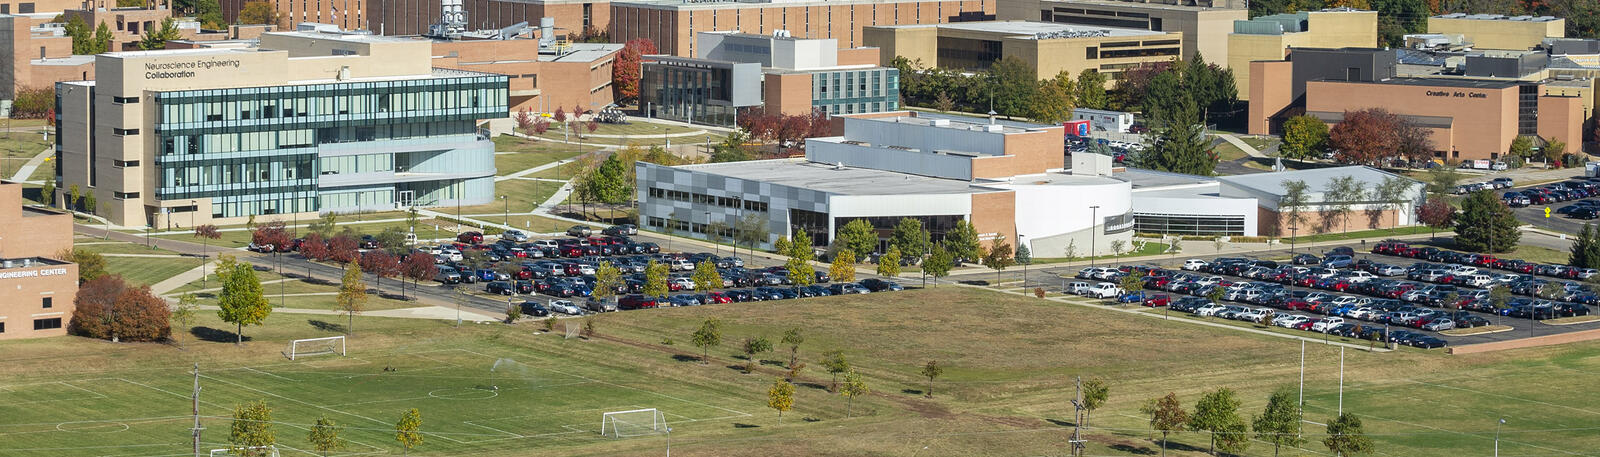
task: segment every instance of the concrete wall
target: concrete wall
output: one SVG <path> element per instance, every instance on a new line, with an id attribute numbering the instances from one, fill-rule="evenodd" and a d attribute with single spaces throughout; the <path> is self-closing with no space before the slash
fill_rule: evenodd
<path id="1" fill-rule="evenodd" d="M 1016 230 L 1038 257 L 1060 257 L 1068 244 L 1073 244 L 1082 256 L 1089 251 L 1091 241 L 1090 228 L 1099 232 L 1092 241 L 1100 252 L 1110 252 L 1111 241 L 1131 239 L 1132 229 L 1118 234 L 1106 235 L 1104 223 L 1105 217 L 1128 213 L 1132 210 L 1131 182 L 1105 178 L 1084 178 L 1085 184 L 1059 185 L 1034 185 L 1023 182 L 996 186 L 1013 190 L 1015 195 Z M 1016 237 L 1011 237 L 1012 243 L 1016 243 Z M 1099 209 L 1090 209 L 1097 204 Z"/>
<path id="2" fill-rule="evenodd" d="M 1559 140 L 1567 144 L 1567 153 L 1580 152 L 1583 138 L 1583 128 L 1586 119 L 1584 115 L 1584 99 L 1577 97 L 1541 96 L 1538 100 L 1538 135 L 1543 138 Z"/>
<path id="3" fill-rule="evenodd" d="M 897 146 L 931 152 L 936 150 L 959 151 L 985 155 L 1000 155 L 1004 153 L 1007 134 L 976 131 L 956 128 L 932 127 L 921 123 L 901 122 L 892 122 L 847 118 L 844 122 L 844 137 L 850 140 L 864 142 L 879 147 Z"/>
<path id="4" fill-rule="evenodd" d="M 1560 38 L 1565 36 L 1566 18 L 1543 22 L 1430 17 L 1427 22 L 1428 33 L 1439 34 L 1463 34 L 1469 42 L 1473 43 L 1475 49 L 1526 50 L 1542 43 L 1545 38 Z"/>
<path id="5" fill-rule="evenodd" d="M 1308 13 L 1307 31 L 1277 35 L 1228 34 L 1228 67 L 1234 70 L 1238 94 L 1244 101 L 1250 94 L 1250 62 L 1264 60 L 1283 60 L 1291 47 L 1330 48 L 1359 47 L 1377 46 L 1377 13 L 1373 11 L 1321 11 Z"/>
<path id="6" fill-rule="evenodd" d="M 1459 157 L 1452 155 L 1451 159 L 1489 159 L 1508 150 L 1511 141 L 1517 136 L 1518 106 L 1518 88 L 1514 86 L 1498 89 L 1461 88 L 1457 87 L 1329 81 L 1307 82 L 1306 109 L 1308 113 L 1322 112 L 1339 113 L 1370 108 L 1384 108 L 1395 114 L 1453 118 L 1450 129 L 1435 129 L 1432 136 L 1436 149 L 1444 151 L 1459 151 Z M 1431 96 L 1429 92 L 1475 94 L 1482 97 Z"/>
<path id="7" fill-rule="evenodd" d="M 690 57 L 699 57 L 693 37 L 697 32 L 738 30 L 746 33 L 769 34 L 775 30 L 788 30 L 795 38 L 834 38 L 840 48 L 852 48 L 864 45 L 863 27 L 878 25 L 927 24 L 947 23 L 963 15 L 993 15 L 997 4 L 991 0 L 901 0 L 878 2 L 840 2 L 836 4 L 724 3 L 681 6 L 644 3 L 611 3 L 610 37 L 615 43 L 641 37 L 652 39 L 663 54 Z"/>
<path id="8" fill-rule="evenodd" d="M 1295 102 L 1291 75 L 1293 63 L 1289 61 L 1254 61 L 1249 63 L 1249 73 L 1256 75 L 1250 80 L 1249 101 L 1249 114 L 1248 133 L 1255 135 L 1264 135 L 1275 133 L 1279 127 L 1277 119 Z"/>
<path id="9" fill-rule="evenodd" d="M 891 170 L 918 175 L 953 179 L 970 180 L 974 177 L 975 159 L 971 157 L 951 154 L 935 154 L 827 141 L 807 141 L 807 159 L 814 162 L 834 164 L 843 164 L 850 167 Z"/>

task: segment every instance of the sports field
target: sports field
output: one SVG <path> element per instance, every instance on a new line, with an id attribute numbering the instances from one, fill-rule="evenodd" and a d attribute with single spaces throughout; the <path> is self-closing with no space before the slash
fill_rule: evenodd
<path id="1" fill-rule="evenodd" d="M 348 356 L 324 355 L 291 362 L 278 354 L 288 339 L 338 335 L 339 317 L 274 314 L 264 327 L 247 328 L 245 346 L 189 339 L 187 349 L 64 338 L 0 343 L 0 455 L 78 456 L 83 455 L 148 456 L 187 454 L 192 362 L 201 363 L 207 448 L 222 447 L 233 405 L 259 399 L 271 406 L 283 455 L 307 455 L 306 426 L 323 414 L 345 426 L 349 447 L 338 455 L 398 454 L 391 427 L 404 409 L 421 408 L 427 442 L 414 455 L 662 455 L 666 436 L 611 439 L 599 435 L 602 412 L 656 407 L 668 416 L 674 451 L 686 455 L 1062 455 L 1071 428 L 1071 377 L 1102 377 L 1111 387 L 1110 401 L 1091 417 L 1089 455 L 1154 455 L 1158 450 L 1138 409 L 1143 400 L 1175 391 L 1188 409 L 1203 391 L 1226 386 L 1239 391 L 1244 419 L 1260 411 L 1270 390 L 1298 386 L 1300 344 L 1284 339 L 1170 322 L 980 290 L 943 286 L 937 290 L 614 313 L 600 317 L 594 341 L 536 332 L 541 322 L 453 326 L 446 322 L 358 317 Z M 1503 456 L 1591 455 L 1600 443 L 1600 396 L 1587 394 L 1600 370 L 1600 343 L 1462 356 L 1417 351 L 1377 354 L 1347 350 L 1342 408 L 1362 417 L 1382 456 L 1491 454 L 1497 418 L 1507 419 L 1499 444 Z M 1307 421 L 1324 422 L 1340 408 L 1338 349 L 1310 345 L 1305 376 Z M 765 394 L 788 350 L 777 341 L 787 328 L 802 328 L 801 360 L 812 365 L 798 381 L 796 404 L 779 425 Z M 823 351 L 841 349 L 874 391 L 854 403 L 854 417 L 845 417 L 845 400 L 824 390 L 830 376 L 816 363 Z M 701 364 L 688 336 L 709 315 L 724 320 L 723 344 L 709 350 L 712 363 Z M 739 340 L 761 336 L 778 345 L 754 375 L 740 373 Z M 1207 441 L 1203 433 L 1175 434 L 1168 455 L 1200 455 Z M 948 366 L 929 400 L 916 368 L 931 358 Z M 1308 444 L 1282 455 L 1328 455 L 1318 424 L 1307 424 Z M 206 315 L 200 336 L 231 341 L 231 328 Z M 1256 441 L 1243 455 L 1273 456 L 1271 446 Z"/>

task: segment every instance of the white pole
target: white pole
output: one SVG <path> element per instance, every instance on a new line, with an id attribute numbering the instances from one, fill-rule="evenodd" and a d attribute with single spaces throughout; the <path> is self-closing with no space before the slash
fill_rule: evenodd
<path id="1" fill-rule="evenodd" d="M 1304 389 L 1305 365 L 1305 352 L 1306 342 L 1302 338 L 1302 344 L 1300 358 L 1300 369 L 1299 392 L 1299 400 L 1300 410 L 1303 411 L 1304 397 L 1303 393 Z"/>
<path id="2" fill-rule="evenodd" d="M 1341 346 L 1340 367 L 1339 401 L 1338 410 L 1340 415 L 1342 416 L 1342 403 L 1344 379 L 1344 348 Z"/>
<path id="3" fill-rule="evenodd" d="M 667 457 L 670 457 L 670 446 L 671 442 L 670 439 L 670 434 L 672 430 L 669 426 L 667 429 L 666 427 L 667 443 Z"/>

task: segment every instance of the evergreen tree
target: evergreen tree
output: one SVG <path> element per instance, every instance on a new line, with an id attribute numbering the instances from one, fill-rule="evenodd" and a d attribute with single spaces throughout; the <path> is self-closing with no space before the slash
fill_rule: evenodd
<path id="1" fill-rule="evenodd" d="M 1595 268 L 1600 267 L 1600 233 L 1595 230 L 1592 224 L 1585 224 L 1571 247 L 1571 254 L 1569 258 L 1569 265 L 1581 268 Z"/>
<path id="2" fill-rule="evenodd" d="M 1464 250 L 1475 252 L 1512 252 L 1520 239 L 1520 232 L 1516 229 L 1520 224 L 1508 206 L 1489 191 L 1484 190 L 1471 193 L 1461 203 L 1461 211 L 1456 220 L 1456 243 Z"/>
<path id="3" fill-rule="evenodd" d="M 943 240 L 944 246 L 953 259 L 968 262 L 977 260 L 981 254 L 977 231 L 970 221 L 964 219 L 957 222 L 954 228 L 947 232 Z"/>

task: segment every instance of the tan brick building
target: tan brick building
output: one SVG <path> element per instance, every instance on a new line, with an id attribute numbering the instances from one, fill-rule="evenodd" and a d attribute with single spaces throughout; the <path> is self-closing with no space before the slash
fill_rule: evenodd
<path id="1" fill-rule="evenodd" d="M 24 206 L 21 184 L 0 182 L 0 340 L 64 335 L 73 313 L 73 302 L 77 289 L 78 265 L 54 259 L 59 253 L 72 248 L 72 218 L 68 214 L 41 208 Z"/>
<path id="2" fill-rule="evenodd" d="M 1000 20 L 1033 20 L 1077 25 L 1128 28 L 1165 32 L 1178 32 L 1182 34 L 1182 59 L 1191 60 L 1197 55 L 1202 55 L 1209 62 L 1225 65 L 1228 60 L 1228 37 L 1234 21 L 1249 19 L 1246 2 L 1241 0 L 1011 0 L 1000 5 Z"/>
<path id="3" fill-rule="evenodd" d="M 553 112 L 558 106 L 569 111 L 575 106 L 582 106 L 586 110 L 597 110 L 613 103 L 613 65 L 622 44 L 573 43 L 565 47 L 541 49 L 536 40 L 528 39 L 507 40 L 440 40 L 434 42 L 432 66 L 438 67 L 508 75 L 510 83 L 510 110 L 514 112 L 527 109 L 533 112 Z"/>
<path id="4" fill-rule="evenodd" d="M 1239 98 L 1243 100 L 1250 100 L 1251 68 L 1250 63 L 1256 61 L 1280 61 L 1285 59 L 1290 49 L 1304 47 L 1317 48 L 1368 47 L 1377 46 L 1377 12 L 1340 8 L 1326 10 L 1264 16 L 1246 21 L 1236 21 L 1229 36 L 1227 66 L 1233 70 Z"/>
<path id="5" fill-rule="evenodd" d="M 1547 38 L 1561 38 L 1565 36 L 1566 19 L 1547 16 L 1509 16 L 1486 14 L 1472 14 L 1454 13 L 1430 17 L 1428 21 L 1428 33 L 1437 34 L 1458 34 L 1464 36 L 1474 49 L 1527 50 L 1539 45 Z"/>
<path id="6" fill-rule="evenodd" d="M 868 27 L 864 32 L 866 45 L 881 48 L 880 64 L 888 66 L 893 58 L 898 56 L 921 61 L 926 65 L 959 70 L 976 70 L 988 68 L 992 63 L 1008 56 L 1018 57 L 1035 67 L 1039 79 L 1054 78 L 1060 72 L 1065 71 L 1075 75 L 1086 69 L 1094 69 L 1107 76 L 1107 89 L 1129 69 L 1152 63 L 1169 62 L 1180 58 L 1183 41 L 1182 33 L 1123 28 L 1017 21 L 991 21 L 947 24 Z"/>
<path id="7" fill-rule="evenodd" d="M 834 38 L 841 49 L 868 46 L 864 40 L 863 29 L 871 26 L 917 24 L 938 24 L 969 21 L 993 20 L 997 0 L 850 0 L 803 2 L 717 2 L 674 0 L 635 0 L 611 3 L 610 36 L 616 43 L 639 37 L 652 39 L 661 53 L 684 57 L 700 57 L 695 42 L 696 33 L 712 31 L 738 31 L 746 33 L 768 35 L 778 30 L 785 30 L 795 38 Z"/>

